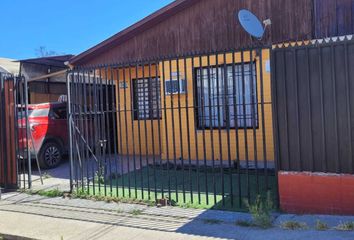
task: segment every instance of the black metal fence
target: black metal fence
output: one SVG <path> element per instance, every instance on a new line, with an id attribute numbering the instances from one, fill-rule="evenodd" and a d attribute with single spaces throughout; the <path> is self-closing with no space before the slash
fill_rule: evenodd
<path id="1" fill-rule="evenodd" d="M 274 158 L 270 71 L 270 49 L 253 48 L 243 50 L 195 54 L 142 61 L 74 69 L 68 73 L 68 88 L 71 173 L 72 187 L 90 194 L 151 200 L 156 201 L 167 200 L 172 204 L 227 208 L 242 208 L 244 199 L 250 200 L 269 191 L 276 197 L 276 182 Z"/>
<path id="2" fill-rule="evenodd" d="M 329 172 L 334 173 L 354 173 L 353 147 L 354 105 L 354 86 L 353 82 L 354 76 L 353 63 L 354 65 L 354 41 L 349 37 L 304 42 L 279 46 L 272 50 L 273 99 L 275 118 L 276 146 L 280 170 L 295 171 Z"/>
<path id="3" fill-rule="evenodd" d="M 30 161 L 26 161 L 27 150 L 28 148 L 27 133 L 27 124 L 26 103 L 25 78 L 6 73 L 0 73 L 0 105 L 1 109 L 0 114 L 0 185 L 5 188 L 10 189 L 15 189 L 19 187 L 25 188 L 30 186 L 30 167 L 28 167 Z"/>

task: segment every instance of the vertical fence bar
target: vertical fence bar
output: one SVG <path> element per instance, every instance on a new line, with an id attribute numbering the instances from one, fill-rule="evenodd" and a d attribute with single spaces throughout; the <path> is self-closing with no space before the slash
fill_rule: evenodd
<path id="1" fill-rule="evenodd" d="M 170 100 L 170 104 L 172 128 L 172 136 L 173 156 L 174 166 L 175 194 L 176 201 L 178 202 L 178 185 L 177 168 L 176 145 L 175 126 L 175 121 L 174 110 L 175 112 L 174 103 L 174 96 L 172 83 L 173 79 L 172 68 L 172 63 L 173 61 L 170 57 L 169 62 L 169 75 L 170 91 L 171 91 L 169 94 Z"/>
<path id="2" fill-rule="evenodd" d="M 153 162 L 153 176 L 154 194 L 154 198 L 157 203 L 157 191 L 156 172 L 156 164 L 155 145 L 155 138 L 154 127 L 155 111 L 159 110 L 154 108 L 154 103 L 152 98 L 154 96 L 153 91 L 153 87 L 157 87 L 156 81 L 154 86 L 153 81 L 151 65 L 151 61 L 149 61 L 148 64 L 148 73 L 149 77 L 148 77 L 150 85 L 149 86 L 149 91 L 151 95 L 153 96 L 149 98 L 150 103 L 149 110 L 149 115 L 151 116 L 150 120 L 151 128 L 150 126 L 151 132 L 152 154 Z M 159 116 L 158 114 L 156 118 L 158 122 L 159 120 Z M 148 169 L 149 167 L 149 161 L 147 167 Z M 160 94 L 159 91 L 155 91 L 159 94 Z M 158 101 L 157 98 L 156 101 Z"/>
<path id="3" fill-rule="evenodd" d="M 198 134 L 198 122 L 199 120 L 196 113 L 197 113 L 199 108 L 198 105 L 197 95 L 196 93 L 193 99 L 194 120 L 194 128 L 195 148 L 196 154 L 195 152 L 196 157 L 197 171 L 197 187 L 198 201 L 199 205 L 201 203 L 200 184 L 200 178 L 199 159 L 199 153 Z M 197 83 L 195 83 L 196 79 L 197 79 L 195 71 L 195 60 L 193 55 L 192 58 L 192 76 L 193 88 L 195 92 Z M 193 202 L 193 197 L 191 200 L 192 204 Z"/>
<path id="4" fill-rule="evenodd" d="M 177 73 L 178 93 L 178 109 L 179 129 L 179 133 L 180 139 L 179 137 L 180 151 L 180 158 L 182 166 L 182 188 L 183 202 L 185 203 L 186 198 L 185 193 L 185 174 L 184 157 L 183 138 L 182 125 L 181 106 L 181 82 L 182 80 L 180 78 L 181 74 L 180 73 L 180 60 L 181 59 L 177 58 L 176 63 Z M 187 91 L 186 86 L 185 84 L 184 88 L 185 87 L 184 91 Z M 185 82 L 187 82 L 186 79 Z"/>
<path id="5" fill-rule="evenodd" d="M 296 95 L 295 99 L 296 113 L 295 112 L 296 116 L 297 137 L 298 149 L 297 147 L 298 153 L 299 159 L 298 159 L 301 172 L 303 170 L 303 166 L 301 150 L 302 146 L 301 145 L 301 131 L 300 127 L 299 104 L 299 88 L 298 73 L 297 55 L 297 51 L 294 47 L 292 50 L 292 55 L 294 63 L 295 76 L 295 95 Z"/>
<path id="6" fill-rule="evenodd" d="M 117 85 L 118 105 L 118 116 L 119 142 L 119 149 L 118 151 L 120 162 L 121 181 L 122 187 L 122 195 L 124 198 L 125 194 L 124 174 L 124 165 L 123 146 L 123 139 L 122 132 L 123 134 L 122 123 L 122 112 L 124 116 L 125 116 L 125 105 L 122 106 L 124 107 L 123 111 L 121 110 L 121 106 L 120 79 L 120 70 L 118 66 L 117 71 Z M 123 81 L 123 85 L 122 83 L 123 89 L 124 92 L 125 90 L 126 85 L 124 80 L 124 78 Z M 124 68 L 121 70 L 124 71 Z M 123 104 L 125 104 L 124 101 Z M 117 183 L 118 185 L 118 180 Z"/>
<path id="7" fill-rule="evenodd" d="M 335 45 L 331 44 L 331 74 L 333 85 L 332 84 L 333 90 L 333 96 L 334 116 L 334 127 L 336 140 L 337 146 L 336 145 L 337 160 L 335 161 L 336 167 L 336 171 L 337 173 L 341 173 L 342 167 L 341 160 L 339 152 L 339 147 L 341 142 L 338 133 L 338 122 L 337 117 L 338 119 L 337 104 L 337 95 L 336 76 L 335 57 L 335 55 L 334 50 L 335 52 L 334 46 Z"/>
<path id="8" fill-rule="evenodd" d="M 141 129 L 140 125 L 141 121 L 141 115 L 140 117 L 141 111 L 140 106 L 134 106 L 134 103 L 132 103 L 133 114 L 132 115 L 133 119 L 132 124 L 134 124 L 134 122 L 135 118 L 138 123 L 138 129 L 139 149 L 139 162 L 140 166 L 139 168 L 140 170 L 141 196 L 144 200 L 144 189 L 142 185 L 144 181 L 143 168 L 143 158 L 141 146 Z M 146 99 L 145 90 L 145 81 L 144 77 L 140 79 L 141 81 L 140 83 L 139 79 L 139 75 L 138 77 L 139 71 L 139 67 L 138 63 L 135 67 L 135 79 L 137 86 L 139 85 L 138 84 L 142 85 L 143 91 L 143 112 L 142 116 L 143 120 L 146 116 L 145 105 L 145 97 Z M 139 88 L 139 92 L 137 94 L 137 95 L 141 94 L 139 87 L 137 87 L 136 92 Z M 133 90 L 131 95 L 132 97 L 133 95 Z M 135 134 L 133 130 L 133 135 Z M 136 171 L 134 167 L 134 172 Z M 134 86 L 134 83 L 131 85 Z M 144 67 L 143 65 L 142 68 Z M 137 98 L 139 97 L 138 95 Z M 136 188 L 136 183 L 135 186 Z"/>
<path id="9" fill-rule="evenodd" d="M 165 130 L 165 140 L 167 164 L 168 185 L 168 198 L 171 199 L 171 181 L 170 172 L 169 145 L 168 129 L 167 124 L 167 115 L 166 88 L 165 69 L 165 63 L 166 62 L 162 61 L 162 74 L 163 92 L 164 110 L 164 116 L 165 122 L 164 126 Z"/>
<path id="10" fill-rule="evenodd" d="M 265 122 L 265 106 L 264 91 L 264 87 L 263 68 L 263 49 L 260 49 L 259 61 L 260 69 L 260 81 L 261 109 L 261 113 L 262 117 L 261 122 L 262 134 L 263 154 L 264 171 L 265 183 L 265 190 L 268 190 L 268 168 L 267 149 L 266 135 Z"/>
<path id="11" fill-rule="evenodd" d="M 148 95 L 148 106 L 146 106 L 146 102 L 145 99 L 144 100 L 143 104 L 144 110 L 144 119 L 143 117 L 144 125 L 145 147 L 145 157 L 146 163 L 147 181 L 148 199 L 151 200 L 150 184 L 149 165 L 149 154 L 148 147 L 149 149 L 148 142 L 148 138 L 147 133 L 148 135 L 147 126 L 147 118 L 149 118 L 153 119 L 153 116 L 150 115 L 150 110 L 149 110 L 151 102 L 151 98 L 152 94 L 151 90 L 151 85 L 150 78 L 146 78 L 145 73 L 145 66 L 143 62 L 142 65 L 142 78 L 144 82 L 147 82 L 148 90 L 147 97 Z M 143 90 L 144 94 L 144 98 L 145 98 L 146 98 L 146 88 L 144 83 L 144 85 Z M 142 164 L 141 169 L 142 175 L 144 169 Z"/>
<path id="12" fill-rule="evenodd" d="M 248 146 L 247 127 L 246 112 L 247 114 L 246 101 L 246 96 L 245 83 L 246 85 L 245 78 L 245 67 L 244 56 L 244 52 L 242 49 L 241 54 L 241 70 L 242 78 L 241 82 L 242 90 L 242 107 L 243 117 L 242 115 L 243 122 L 244 136 L 245 152 L 246 164 L 247 192 L 247 198 L 249 202 L 250 200 L 250 184 L 249 167 L 249 163 Z"/>
<path id="13" fill-rule="evenodd" d="M 344 44 L 345 72 L 346 92 L 347 112 L 348 129 L 349 139 L 352 139 L 351 124 L 351 99 L 350 90 L 351 88 L 349 74 L 349 68 L 350 70 L 348 55 L 348 44 L 346 41 Z M 350 156 L 352 161 L 350 173 L 354 173 L 354 168 L 353 153 L 352 144 L 350 141 L 349 154 Z"/>
<path id="14" fill-rule="evenodd" d="M 200 106 L 201 120 L 200 122 L 198 118 L 198 126 L 200 123 L 200 128 L 202 132 L 202 144 L 203 154 L 204 172 L 205 182 L 204 180 L 205 185 L 206 201 L 207 205 L 209 204 L 208 193 L 208 181 L 206 153 L 205 131 L 206 126 L 205 115 L 205 106 L 204 102 L 205 100 L 204 83 L 203 66 L 202 57 L 200 54 L 199 59 L 199 66 L 198 71 L 199 69 L 200 85 L 200 98 L 198 95 L 198 100 L 200 100 Z M 198 116 L 199 118 L 199 109 L 198 111 Z M 199 151 L 199 146 L 198 149 Z"/>
<path id="15" fill-rule="evenodd" d="M 214 205 L 218 204 L 217 203 L 217 197 L 216 199 L 217 191 L 216 185 L 215 170 L 215 164 L 214 135 L 214 118 L 213 109 L 215 106 L 213 105 L 215 101 L 212 97 L 212 91 L 214 95 L 214 85 L 211 88 L 211 82 L 213 79 L 210 70 L 212 69 L 210 63 L 210 54 L 208 54 L 207 57 L 207 63 L 208 91 L 209 98 L 208 99 L 209 120 L 210 136 L 210 140 L 212 168 L 212 175 L 213 191 L 213 195 Z M 214 84 L 214 81 L 212 83 Z"/>
<path id="16" fill-rule="evenodd" d="M 219 71 L 220 71 L 219 66 L 219 54 L 217 54 L 216 57 L 216 81 L 217 101 L 217 110 L 218 130 L 218 134 L 219 154 L 220 171 L 221 179 L 221 184 L 222 204 L 223 208 L 225 205 L 225 183 L 224 178 L 223 159 L 222 138 L 222 125 L 223 119 L 221 119 L 221 107 L 224 107 L 224 105 L 221 105 L 220 100 L 220 92 L 221 86 Z M 222 77 L 221 81 L 226 81 Z M 224 84 L 224 82 L 221 83 Z"/>
<path id="17" fill-rule="evenodd" d="M 236 73 L 235 64 L 236 66 L 235 57 L 235 51 L 233 51 L 232 54 L 232 70 L 233 90 L 232 88 L 233 96 L 233 103 L 235 131 L 235 135 L 236 153 L 236 162 L 238 181 L 238 201 L 240 209 L 242 206 L 242 193 L 241 180 L 241 176 L 240 167 L 241 169 L 240 160 L 240 156 L 239 145 L 240 147 L 239 140 L 239 136 L 238 109 L 238 101 L 239 95 L 240 95 L 238 91 L 240 90 L 238 85 L 240 81 L 240 77 L 238 72 L 236 77 Z M 236 69 L 239 70 L 239 68 Z"/>
<path id="18" fill-rule="evenodd" d="M 224 75 L 224 99 L 225 109 L 226 127 L 227 147 L 228 170 L 229 176 L 229 188 L 230 192 L 229 195 L 231 203 L 231 207 L 234 207 L 233 190 L 232 172 L 231 159 L 230 138 L 230 124 L 231 124 L 229 100 L 229 74 L 227 62 L 226 52 L 224 52 L 223 55 L 223 59 L 224 65 L 223 63 Z"/>
<path id="19" fill-rule="evenodd" d="M 187 86 L 189 85 L 186 85 L 185 101 L 186 111 L 187 138 L 188 150 L 188 171 L 189 179 L 190 197 L 190 201 L 192 201 L 193 197 L 192 183 L 191 178 L 191 164 L 192 166 L 191 159 L 191 148 L 190 129 L 190 123 L 189 112 L 190 108 L 189 103 L 189 92 Z M 187 58 L 185 57 L 184 57 L 184 70 L 185 74 L 186 82 L 188 81 L 187 62 Z M 193 81 L 194 81 L 194 79 L 190 79 Z"/>

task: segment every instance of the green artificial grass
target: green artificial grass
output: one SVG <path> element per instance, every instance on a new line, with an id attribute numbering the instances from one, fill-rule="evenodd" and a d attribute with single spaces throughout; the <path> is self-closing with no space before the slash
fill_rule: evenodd
<path id="1" fill-rule="evenodd" d="M 219 209 L 239 211 L 244 211 L 248 208 L 243 204 L 243 200 L 249 196 L 252 202 L 258 195 L 265 195 L 269 190 L 273 197 L 276 196 L 276 181 L 274 173 L 269 172 L 267 177 L 268 185 L 268 189 L 265 184 L 266 179 L 263 172 L 259 172 L 258 178 L 254 171 L 250 171 L 248 175 L 242 171 L 239 176 L 236 170 L 231 171 L 227 170 L 214 169 L 214 173 L 211 169 L 204 170 L 172 169 L 164 169 L 149 167 L 145 168 L 128 173 L 122 176 L 109 176 L 104 180 L 95 181 L 94 183 L 90 182 L 89 186 L 82 186 L 81 190 L 84 190 L 87 195 L 109 196 L 111 197 L 144 200 L 154 202 L 159 199 L 167 199 L 171 205 L 188 208 Z"/>

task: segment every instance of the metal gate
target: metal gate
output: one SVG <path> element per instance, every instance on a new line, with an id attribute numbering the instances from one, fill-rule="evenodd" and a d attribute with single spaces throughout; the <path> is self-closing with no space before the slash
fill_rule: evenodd
<path id="1" fill-rule="evenodd" d="M 6 189 L 29 188 L 31 187 L 31 163 L 29 155 L 29 143 L 27 135 L 29 130 L 27 117 L 28 115 L 27 92 L 27 84 L 25 78 L 20 76 L 15 76 L 11 74 L 0 72 L 0 125 L 0 186 Z"/>
<path id="2" fill-rule="evenodd" d="M 278 46 L 272 50 L 272 59 L 274 63 L 272 68 L 275 118 L 276 146 L 280 170 L 340 173 L 353 174 L 354 170 L 353 140 L 354 112 L 353 82 L 354 74 L 352 66 L 354 62 L 354 41 L 351 36 L 347 36 L 294 43 Z"/>
<path id="3" fill-rule="evenodd" d="M 165 200 L 171 204 L 237 209 L 242 208 L 244 199 L 251 201 L 258 195 L 264 195 L 269 191 L 276 201 L 277 186 L 275 173 L 270 73 L 270 48 L 251 48 L 244 50 L 237 50 L 186 55 L 142 61 L 82 68 L 77 68 L 68 73 L 68 92 L 69 110 L 72 188 L 89 194 L 156 201 Z"/>

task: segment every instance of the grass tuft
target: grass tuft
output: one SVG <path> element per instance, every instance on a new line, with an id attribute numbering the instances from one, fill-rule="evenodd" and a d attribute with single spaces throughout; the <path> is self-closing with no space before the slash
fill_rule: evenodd
<path id="1" fill-rule="evenodd" d="M 133 209 L 133 210 L 129 212 L 131 214 L 135 216 L 141 215 L 143 212 L 143 210 L 139 209 Z"/>
<path id="2" fill-rule="evenodd" d="M 62 197 L 64 194 L 64 192 L 59 190 L 60 189 L 52 189 L 50 190 L 41 190 L 37 192 L 38 195 L 52 198 L 57 197 Z"/>
<path id="3" fill-rule="evenodd" d="M 354 229 L 354 222 L 342 222 L 337 226 L 335 228 L 336 230 L 343 231 L 353 231 Z"/>
<path id="4" fill-rule="evenodd" d="M 316 221 L 315 229 L 319 231 L 324 231 L 329 229 L 329 226 L 325 223 L 319 220 Z"/>
<path id="5" fill-rule="evenodd" d="M 306 223 L 294 221 L 287 221 L 282 223 L 281 224 L 281 228 L 287 230 L 303 230 L 308 229 L 308 227 Z"/>

